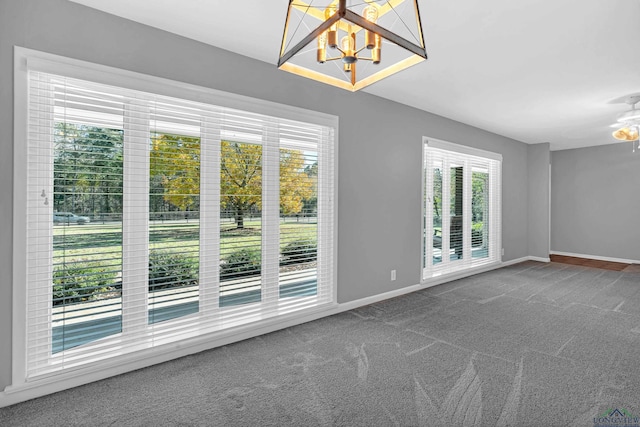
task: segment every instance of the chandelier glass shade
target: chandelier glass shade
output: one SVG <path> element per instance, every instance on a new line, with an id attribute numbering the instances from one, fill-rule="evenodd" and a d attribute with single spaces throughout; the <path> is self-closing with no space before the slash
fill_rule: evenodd
<path id="1" fill-rule="evenodd" d="M 357 91 L 382 79 L 425 60 L 426 54 L 417 0 L 306 0 L 290 0 L 277 68 L 351 91 Z"/>

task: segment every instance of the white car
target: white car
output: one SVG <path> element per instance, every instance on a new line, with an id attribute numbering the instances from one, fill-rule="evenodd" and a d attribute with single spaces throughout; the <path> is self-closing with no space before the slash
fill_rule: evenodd
<path id="1" fill-rule="evenodd" d="M 57 212 L 53 214 L 53 221 L 55 225 L 60 223 L 65 224 L 84 224 L 90 222 L 90 218 L 85 216 L 79 216 L 70 212 Z"/>

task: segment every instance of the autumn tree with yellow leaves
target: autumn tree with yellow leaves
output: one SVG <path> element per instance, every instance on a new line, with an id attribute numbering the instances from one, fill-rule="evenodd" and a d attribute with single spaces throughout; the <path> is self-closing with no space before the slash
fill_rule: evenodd
<path id="1" fill-rule="evenodd" d="M 220 184 L 221 208 L 233 213 L 238 229 L 244 229 L 244 216 L 253 207 L 261 208 L 262 194 L 262 145 L 221 141 Z"/>
<path id="2" fill-rule="evenodd" d="M 200 138 L 164 134 L 153 137 L 150 156 L 150 175 L 152 180 L 159 180 L 161 184 L 159 191 L 163 191 L 163 197 L 165 201 L 184 211 L 197 206 L 200 189 Z"/>
<path id="3" fill-rule="evenodd" d="M 316 191 L 315 180 L 318 176 L 312 176 L 305 171 L 305 161 L 303 152 L 296 150 L 280 149 L 280 209 L 282 214 L 294 214 L 302 211 L 304 204 L 304 200 L 310 199 Z"/>
<path id="4" fill-rule="evenodd" d="M 151 179 L 161 179 L 164 190 L 164 200 L 182 210 L 186 210 L 196 205 L 199 196 L 200 178 L 200 139 L 170 135 L 161 135 L 152 140 L 151 161 Z M 220 171 L 220 185 L 221 207 L 233 214 L 238 230 L 244 228 L 244 216 L 253 208 L 262 209 L 262 145 L 222 141 L 221 146 Z M 301 212 L 305 200 L 312 198 L 315 192 L 314 177 L 305 172 L 304 152 L 298 150 L 280 149 L 280 209 L 282 214 L 293 214 Z"/>

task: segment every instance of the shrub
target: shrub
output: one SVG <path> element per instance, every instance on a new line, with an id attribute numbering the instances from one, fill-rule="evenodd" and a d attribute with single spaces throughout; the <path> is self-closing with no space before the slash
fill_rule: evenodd
<path id="1" fill-rule="evenodd" d="M 477 223 L 473 223 L 472 226 L 472 231 L 471 235 L 472 241 L 472 247 L 482 246 L 483 240 L 483 233 L 484 225 L 481 221 Z"/>
<path id="2" fill-rule="evenodd" d="M 284 265 L 308 262 L 315 261 L 317 258 L 317 243 L 315 240 L 307 239 L 302 239 L 288 243 L 281 251 L 282 256 L 280 264 Z"/>
<path id="3" fill-rule="evenodd" d="M 116 276 L 116 272 L 107 265 L 99 262 L 86 260 L 79 260 L 55 267 L 53 274 L 53 306 L 58 305 L 75 303 L 95 299 L 97 299 L 102 293 L 114 290 Z"/>
<path id="4" fill-rule="evenodd" d="M 228 280 L 232 278 L 247 276 L 261 275 L 261 251 L 256 249 L 244 248 L 231 253 L 229 256 L 220 267 L 220 274 L 221 280 Z"/>
<path id="5" fill-rule="evenodd" d="M 149 291 L 193 285 L 198 282 L 198 264 L 196 260 L 182 253 L 163 250 L 151 250 L 149 256 Z"/>

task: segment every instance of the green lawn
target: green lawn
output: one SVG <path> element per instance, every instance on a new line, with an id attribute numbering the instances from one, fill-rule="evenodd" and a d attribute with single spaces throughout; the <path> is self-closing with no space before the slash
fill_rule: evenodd
<path id="1" fill-rule="evenodd" d="M 54 263 L 71 262 L 79 260 L 96 261 L 108 261 L 115 269 L 119 269 L 122 250 L 122 225 L 118 223 L 92 223 L 84 225 L 55 226 L 53 230 L 54 250 Z M 197 257 L 199 252 L 200 227 L 197 220 L 175 222 L 152 222 L 149 229 L 149 245 L 151 249 L 176 251 Z M 261 248 L 261 220 L 244 220 L 244 229 L 238 230 L 232 222 L 221 223 L 220 240 L 221 259 L 243 247 Z M 288 243 L 294 240 L 316 240 L 318 224 L 309 222 L 295 222 L 289 219 L 280 223 L 281 249 Z"/>

